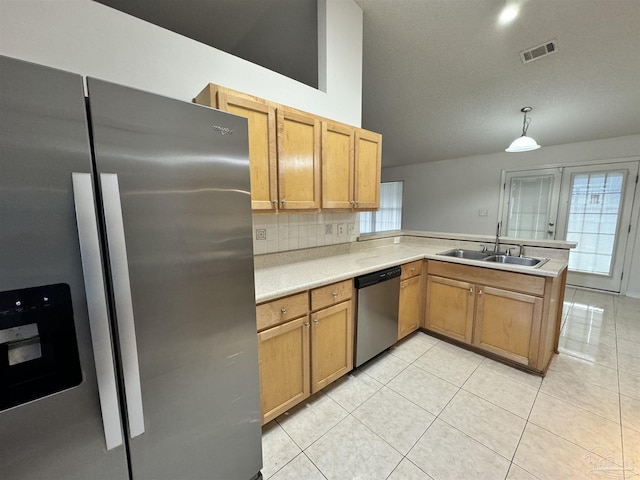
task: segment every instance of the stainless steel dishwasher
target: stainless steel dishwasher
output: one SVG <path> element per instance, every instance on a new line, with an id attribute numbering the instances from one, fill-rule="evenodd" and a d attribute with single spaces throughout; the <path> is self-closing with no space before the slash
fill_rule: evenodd
<path id="1" fill-rule="evenodd" d="M 354 278 L 357 294 L 356 331 L 356 342 L 354 352 L 354 363 L 356 368 L 397 342 L 398 328 L 398 314 L 401 267 L 396 266 Z"/>

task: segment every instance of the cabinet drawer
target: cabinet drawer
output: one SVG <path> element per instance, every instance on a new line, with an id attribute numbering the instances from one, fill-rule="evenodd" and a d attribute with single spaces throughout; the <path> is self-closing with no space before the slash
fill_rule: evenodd
<path id="1" fill-rule="evenodd" d="M 353 280 L 346 280 L 337 283 L 315 289 L 311 291 L 311 309 L 315 310 L 339 303 L 352 298 Z"/>
<path id="2" fill-rule="evenodd" d="M 260 331 L 270 327 L 307 314 L 309 305 L 308 300 L 308 292 L 301 293 L 275 300 L 256 306 L 257 326 L 257 330 Z"/>
<path id="3" fill-rule="evenodd" d="M 412 262 L 408 263 L 401 266 L 402 271 L 401 272 L 401 281 L 421 274 L 422 270 L 422 260 Z"/>

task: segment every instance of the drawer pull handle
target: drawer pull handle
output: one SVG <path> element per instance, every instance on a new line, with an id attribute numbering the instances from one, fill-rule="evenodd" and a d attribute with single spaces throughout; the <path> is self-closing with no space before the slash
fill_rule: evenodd
<path id="1" fill-rule="evenodd" d="M 281 314 L 284 315 L 287 313 L 287 309 L 286 308 L 282 308 L 281 310 Z"/>

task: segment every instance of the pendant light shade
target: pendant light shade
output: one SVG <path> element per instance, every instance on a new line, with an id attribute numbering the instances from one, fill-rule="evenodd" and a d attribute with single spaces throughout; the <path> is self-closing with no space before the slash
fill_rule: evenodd
<path id="1" fill-rule="evenodd" d="M 531 111 L 533 107 L 523 107 L 520 111 L 524 113 L 524 119 L 523 124 L 522 135 L 513 141 L 505 151 L 508 152 L 522 152 L 534 150 L 541 148 L 541 146 L 532 138 L 527 136 L 527 130 L 531 119 L 527 117 L 527 113 Z"/>

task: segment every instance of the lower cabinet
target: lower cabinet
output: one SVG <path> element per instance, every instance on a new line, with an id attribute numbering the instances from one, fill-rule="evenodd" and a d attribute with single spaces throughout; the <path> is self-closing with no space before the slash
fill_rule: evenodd
<path id="1" fill-rule="evenodd" d="M 427 281 L 427 307 L 425 323 L 426 329 L 476 347 L 522 365 L 539 372 L 545 372 L 554 351 L 561 317 L 562 293 L 566 279 L 564 274 L 557 278 L 541 277 L 530 275 L 435 261 L 429 261 Z"/>
<path id="2" fill-rule="evenodd" d="M 262 416 L 262 424 L 266 423 L 310 396 L 310 327 L 307 315 L 300 318 L 258 333 L 258 342 Z"/>
<path id="3" fill-rule="evenodd" d="M 427 303 L 426 328 L 459 341 L 471 344 L 472 339 L 474 315 L 474 285 L 467 282 L 431 275 L 427 276 Z"/>
<path id="4" fill-rule="evenodd" d="M 315 393 L 353 369 L 353 325 L 352 304 L 350 300 L 325 309 L 312 313 L 311 334 L 311 393 Z"/>
<path id="5" fill-rule="evenodd" d="M 348 280 L 263 304 L 257 307 L 257 326 L 271 326 L 258 333 L 258 341 L 262 419 L 264 425 L 353 369 L 353 306 L 352 301 L 353 287 L 352 280 Z M 293 311 L 299 318 L 287 318 Z M 306 307 L 301 312 L 302 300 L 306 301 Z M 272 326 L 277 321 L 285 322 Z"/>
<path id="6" fill-rule="evenodd" d="M 423 282 L 422 267 L 423 261 L 417 261 L 402 265 L 402 271 L 400 287 L 398 323 L 398 341 L 419 328 L 421 326 L 423 315 Z"/>
<path id="7" fill-rule="evenodd" d="M 524 365 L 535 364 L 537 359 L 538 343 L 538 336 L 534 333 L 539 332 L 542 315 L 543 299 L 539 297 L 486 286 L 478 286 L 474 337 L 473 344 L 483 349 Z"/>

